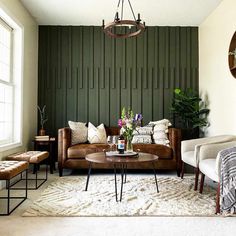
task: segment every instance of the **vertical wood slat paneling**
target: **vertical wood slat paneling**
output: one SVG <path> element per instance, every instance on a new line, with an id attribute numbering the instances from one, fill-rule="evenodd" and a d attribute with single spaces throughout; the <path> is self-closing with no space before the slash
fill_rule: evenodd
<path id="1" fill-rule="evenodd" d="M 148 27 L 145 33 L 137 38 L 125 39 L 110 39 L 103 34 L 100 27 L 88 26 L 39 26 L 39 33 L 39 105 L 47 105 L 49 118 L 54 120 L 47 123 L 54 127 L 45 127 L 55 135 L 58 129 L 66 125 L 68 119 L 74 119 L 85 122 L 92 121 L 96 125 L 103 122 L 108 126 L 117 124 L 121 108 L 128 105 L 136 112 L 143 112 L 145 125 L 150 119 L 155 120 L 163 118 L 170 118 L 169 108 L 173 94 L 173 89 L 177 87 L 184 89 L 189 87 L 198 90 L 198 27 Z"/>

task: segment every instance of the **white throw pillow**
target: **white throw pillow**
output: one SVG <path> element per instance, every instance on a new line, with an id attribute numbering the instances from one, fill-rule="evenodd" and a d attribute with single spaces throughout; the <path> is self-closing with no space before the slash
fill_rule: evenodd
<path id="1" fill-rule="evenodd" d="M 155 144 L 157 144 L 164 145 L 169 147 L 170 145 L 169 144 L 169 140 L 167 139 L 168 140 L 164 139 L 154 139 Z"/>
<path id="2" fill-rule="evenodd" d="M 154 126 L 154 133 L 162 131 L 161 132 L 169 133 L 168 132 L 168 126 L 167 126 L 164 124 L 158 124 Z"/>
<path id="3" fill-rule="evenodd" d="M 170 141 L 169 140 L 165 131 L 166 130 L 158 130 L 156 131 L 155 131 L 153 136 L 154 142 L 154 143 L 164 145 L 169 146 Z"/>
<path id="4" fill-rule="evenodd" d="M 167 119 L 163 119 L 163 120 L 152 122 L 149 123 L 154 124 L 155 124 L 154 128 L 154 132 L 153 137 L 154 143 L 162 145 L 170 146 L 169 145 L 170 142 L 167 135 L 168 131 L 168 127 L 172 124 Z"/>
<path id="5" fill-rule="evenodd" d="M 107 143 L 106 131 L 104 125 L 105 124 L 100 124 L 100 125 L 96 127 L 91 123 L 89 121 L 88 128 L 88 140 L 91 144 L 100 143 Z"/>
<path id="6" fill-rule="evenodd" d="M 171 126 L 172 125 L 168 119 L 161 119 L 163 120 L 154 121 L 150 121 L 149 124 L 160 125 L 158 124 L 163 124 L 168 127 L 169 126 Z"/>
<path id="7" fill-rule="evenodd" d="M 155 132 L 153 136 L 154 140 L 157 139 L 168 139 L 167 134 L 163 131 L 158 131 L 160 132 Z"/>
<path id="8" fill-rule="evenodd" d="M 68 121 L 69 126 L 72 132 L 71 137 L 71 141 L 72 145 L 80 143 L 84 143 L 87 142 L 88 136 L 88 128 L 86 127 L 86 123 L 78 122 Z"/>

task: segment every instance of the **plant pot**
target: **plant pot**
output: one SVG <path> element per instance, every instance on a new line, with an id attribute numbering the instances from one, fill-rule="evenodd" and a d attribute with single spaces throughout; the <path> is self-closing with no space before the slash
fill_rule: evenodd
<path id="1" fill-rule="evenodd" d="M 192 139 L 199 138 L 199 128 L 182 128 L 181 130 L 182 136 L 182 140 L 187 140 Z"/>
<path id="2" fill-rule="evenodd" d="M 46 133 L 45 129 L 41 128 L 39 131 L 39 136 L 44 136 Z"/>

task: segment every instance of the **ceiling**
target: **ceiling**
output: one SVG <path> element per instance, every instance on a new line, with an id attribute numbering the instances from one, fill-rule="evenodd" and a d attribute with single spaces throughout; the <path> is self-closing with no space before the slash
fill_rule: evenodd
<path id="1" fill-rule="evenodd" d="M 114 17 L 118 0 L 43 0 L 20 0 L 30 13 L 40 25 L 102 25 L 102 19 L 105 19 L 105 22 L 111 22 Z M 148 26 L 199 26 L 209 14 L 219 5 L 222 0 L 130 0 L 134 10 L 135 14 L 140 13 L 142 18 Z M 128 1 L 126 0 L 124 8 L 128 10 L 123 13 L 126 19 L 132 16 L 128 7 Z"/>

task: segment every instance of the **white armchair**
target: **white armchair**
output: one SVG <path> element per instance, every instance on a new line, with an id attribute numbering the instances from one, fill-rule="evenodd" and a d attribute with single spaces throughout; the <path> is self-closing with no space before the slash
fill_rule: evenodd
<path id="1" fill-rule="evenodd" d="M 200 186 L 199 192 L 202 193 L 203 191 L 204 182 L 205 178 L 205 175 L 214 181 L 218 183 L 217 195 L 216 200 L 216 213 L 220 213 L 220 202 L 219 204 L 220 196 L 220 184 L 219 186 L 221 171 L 221 161 L 220 156 L 217 154 L 222 150 L 236 146 L 236 141 L 233 141 L 229 142 L 221 143 L 207 144 L 202 146 L 200 150 L 199 158 L 199 169 L 201 173 L 201 177 Z"/>
<path id="2" fill-rule="evenodd" d="M 221 135 L 217 136 L 202 138 L 187 140 L 182 141 L 181 144 L 181 153 L 182 165 L 181 178 L 185 177 L 184 176 L 184 169 L 185 163 L 193 167 L 194 167 L 195 173 L 195 181 L 194 190 L 197 190 L 198 186 L 199 172 L 199 163 L 201 152 L 202 147 L 205 145 L 210 144 L 214 144 L 223 143 L 231 141 L 236 140 L 236 136 L 232 135 Z"/>

